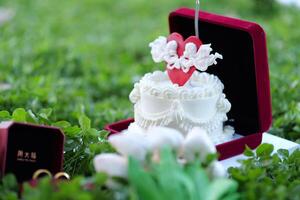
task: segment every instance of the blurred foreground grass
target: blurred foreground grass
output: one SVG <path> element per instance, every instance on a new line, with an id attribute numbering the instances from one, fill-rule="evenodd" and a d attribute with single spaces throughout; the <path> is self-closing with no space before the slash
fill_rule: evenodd
<path id="1" fill-rule="evenodd" d="M 16 108 L 22 107 L 37 113 L 43 108 L 53 108 L 53 113 L 50 118 L 54 121 L 65 120 L 76 123 L 78 113 L 84 112 L 91 118 L 92 126 L 101 129 L 104 124 L 132 116 L 132 106 L 128 99 L 128 95 L 133 86 L 133 82 L 145 73 L 157 69 L 163 69 L 163 66 L 158 66 L 152 62 L 147 44 L 159 35 L 166 35 L 168 31 L 167 15 L 170 11 L 182 6 L 193 7 L 195 1 L 179 0 L 166 1 L 126 0 L 121 1 L 103 0 L 50 0 L 28 0 L 24 1 L 8 0 L 0 0 L 0 6 L 12 9 L 15 13 L 14 18 L 0 27 L 0 110 L 12 111 Z M 202 2 L 202 9 L 222 14 L 257 22 L 262 25 L 267 32 L 273 103 L 273 127 L 271 132 L 285 138 L 300 142 L 300 44 L 300 12 L 297 8 L 275 5 L 276 9 L 270 10 L 255 6 L 255 0 L 207 0 Z M 4 84 L 10 88 L 1 87 Z"/>

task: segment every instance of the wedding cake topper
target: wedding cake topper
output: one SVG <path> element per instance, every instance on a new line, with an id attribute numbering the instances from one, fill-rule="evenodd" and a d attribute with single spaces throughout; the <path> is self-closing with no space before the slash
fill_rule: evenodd
<path id="1" fill-rule="evenodd" d="M 211 44 L 203 44 L 199 37 L 199 17 L 200 1 L 196 0 L 195 5 L 195 17 L 194 21 L 195 29 L 195 36 L 190 36 L 185 41 L 181 34 L 175 32 L 168 36 L 167 38 L 162 36 L 158 37 L 157 39 L 150 43 L 152 57 L 155 63 L 163 61 L 167 63 L 167 67 L 166 65 L 168 75 L 172 83 L 182 86 L 189 80 L 192 75 L 196 70 L 201 71 L 206 71 L 208 67 L 212 65 L 217 63 L 216 59 L 223 59 L 222 55 L 218 53 L 210 54 L 212 50 Z"/>
<path id="2" fill-rule="evenodd" d="M 217 63 L 216 59 L 223 59 L 222 55 L 218 53 L 211 54 L 212 49 L 210 44 L 202 44 L 202 42 L 199 38 L 195 36 L 191 36 L 185 40 L 183 38 L 180 34 L 175 32 L 168 36 L 168 38 L 161 36 L 157 38 L 157 39 L 150 43 L 152 57 L 154 62 L 158 63 L 163 61 L 167 63 L 167 70 L 170 80 L 175 84 L 182 86 L 187 82 L 192 75 L 195 70 L 206 71 L 208 67 L 212 65 Z"/>

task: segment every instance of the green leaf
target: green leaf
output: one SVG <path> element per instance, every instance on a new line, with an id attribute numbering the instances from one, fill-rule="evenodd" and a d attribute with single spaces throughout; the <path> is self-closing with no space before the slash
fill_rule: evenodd
<path id="1" fill-rule="evenodd" d="M 59 122 L 52 123 L 52 125 L 63 129 L 70 127 L 71 125 L 69 122 L 65 121 L 57 121 Z"/>
<path id="2" fill-rule="evenodd" d="M 223 198 L 221 197 L 225 197 L 228 199 L 236 199 L 237 197 L 235 191 L 236 191 L 238 186 L 237 183 L 231 180 L 225 179 L 219 179 L 214 181 L 213 181 L 208 190 L 207 189 L 206 199 L 209 200 L 218 200 Z"/>
<path id="3" fill-rule="evenodd" d="M 69 127 L 64 128 L 64 130 L 65 134 L 69 136 L 69 137 L 73 137 L 78 136 L 81 130 L 82 129 L 77 126 L 71 126 Z"/>
<path id="4" fill-rule="evenodd" d="M 208 190 L 210 183 L 209 179 L 207 175 L 204 170 L 200 167 L 200 162 L 193 162 L 195 163 L 188 164 L 185 168 L 185 170 L 187 174 L 193 182 L 196 188 L 195 199 L 205 199 L 207 190 Z"/>
<path id="5" fill-rule="evenodd" d="M 16 178 L 13 174 L 9 174 L 7 175 L 2 179 L 2 183 L 4 187 L 12 189 L 18 188 L 18 186 Z"/>
<path id="6" fill-rule="evenodd" d="M 91 128 L 89 130 L 88 128 L 88 133 L 90 137 L 95 137 L 99 136 L 99 131 L 97 129 Z"/>
<path id="7" fill-rule="evenodd" d="M 131 186 L 137 193 L 140 198 L 138 199 L 149 200 L 163 200 L 160 190 L 153 179 L 150 175 L 149 173 L 146 173 L 139 163 L 135 160 L 130 157 L 129 159 L 128 172 L 128 179 L 131 185 Z"/>
<path id="8" fill-rule="evenodd" d="M 45 117 L 43 118 L 48 118 L 52 113 L 53 110 L 50 108 L 46 108 L 48 109 L 41 109 L 39 113 L 39 115 Z"/>
<path id="9" fill-rule="evenodd" d="M 259 146 L 256 150 L 256 154 L 259 158 L 260 157 L 270 156 L 274 149 L 274 146 L 271 144 L 264 143 L 264 144 L 259 145 Z"/>
<path id="10" fill-rule="evenodd" d="M 79 116 L 79 124 L 80 126 L 83 131 L 86 131 L 91 128 L 91 122 L 89 118 L 85 115 L 83 115 L 83 114 Z"/>
<path id="11" fill-rule="evenodd" d="M 3 200 L 18 200 L 19 199 L 17 193 L 15 192 L 8 192 L 3 198 Z M 1 200 L 1 196 L 0 198 Z"/>
<path id="12" fill-rule="evenodd" d="M 12 119 L 17 122 L 26 122 L 26 117 L 27 113 L 26 113 L 25 109 L 21 108 L 18 108 L 14 110 L 12 115 Z"/>
<path id="13" fill-rule="evenodd" d="M 277 152 L 278 154 L 284 158 L 287 158 L 289 155 L 289 151 L 285 149 L 279 149 Z"/>
<path id="14" fill-rule="evenodd" d="M 264 176 L 265 170 L 262 168 L 253 168 L 255 169 L 250 169 L 249 168 L 248 173 L 247 175 L 248 179 L 252 180 L 256 180 Z"/>
<path id="15" fill-rule="evenodd" d="M 4 120 L 2 121 L 9 120 L 11 118 L 10 113 L 7 111 L 0 111 L 0 120 Z"/>
<path id="16" fill-rule="evenodd" d="M 26 117 L 27 122 L 36 123 L 40 122 L 39 121 L 38 119 L 32 111 L 33 110 L 28 110 Z"/>
<path id="17" fill-rule="evenodd" d="M 253 153 L 252 149 L 250 149 L 246 144 L 245 150 L 243 154 L 248 157 L 253 157 L 254 155 L 254 151 Z"/>
<path id="18" fill-rule="evenodd" d="M 212 154 L 208 154 L 204 160 L 203 163 L 203 165 L 208 166 L 212 163 L 212 162 L 217 160 L 219 156 L 217 153 L 210 153 Z"/>
<path id="19" fill-rule="evenodd" d="M 100 186 L 104 185 L 108 178 L 108 175 L 105 173 L 97 173 L 95 176 L 95 183 L 99 186 Z"/>
<path id="20" fill-rule="evenodd" d="M 246 182 L 249 178 L 249 177 L 244 174 L 243 171 L 242 171 L 238 168 L 232 167 L 231 166 L 228 170 L 229 173 L 231 178 L 233 178 L 233 179 L 242 183 Z"/>
<path id="21" fill-rule="evenodd" d="M 156 178 L 159 186 L 161 190 L 161 194 L 164 199 L 168 198 L 176 200 L 184 199 L 185 198 L 189 198 L 194 195 L 195 188 L 193 187 L 192 180 L 187 179 L 187 175 L 184 173 L 183 168 L 178 165 L 176 158 L 174 154 L 170 148 L 166 147 L 165 146 L 160 153 L 160 161 L 158 165 L 153 166 L 154 168 L 154 173 L 156 174 Z M 172 191 L 178 191 L 176 194 Z"/>

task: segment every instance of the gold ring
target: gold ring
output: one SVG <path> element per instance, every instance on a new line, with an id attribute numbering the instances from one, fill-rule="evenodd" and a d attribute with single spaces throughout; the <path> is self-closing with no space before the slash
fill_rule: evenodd
<path id="1" fill-rule="evenodd" d="M 61 179 L 64 178 L 62 179 L 70 180 L 70 175 L 65 172 L 59 172 L 55 174 L 54 179 Z"/>
<path id="2" fill-rule="evenodd" d="M 46 169 L 39 169 L 35 171 L 32 177 L 33 180 L 34 178 L 34 180 L 39 178 L 42 174 L 49 175 L 47 176 L 52 177 L 52 175 L 50 171 Z"/>

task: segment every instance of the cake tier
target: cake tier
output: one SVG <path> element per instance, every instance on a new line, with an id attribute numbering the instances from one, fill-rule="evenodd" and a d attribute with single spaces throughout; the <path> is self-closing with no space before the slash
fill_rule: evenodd
<path id="1" fill-rule="evenodd" d="M 141 82 L 135 84 L 134 88 L 130 95 L 130 99 L 134 105 L 135 121 L 138 126 L 144 129 L 147 129 L 152 126 L 165 126 L 174 128 L 186 133 L 195 126 L 201 127 L 207 130 L 212 139 L 215 143 L 222 142 L 225 140 L 230 139 L 231 135 L 223 132 L 223 122 L 227 120 L 226 113 L 230 110 L 231 105 L 222 92 L 224 87 L 220 80 L 216 76 L 206 73 L 195 72 L 190 79 L 184 86 L 180 87 L 174 84 L 170 81 L 166 72 L 157 71 L 155 72 L 146 74 L 140 81 Z"/>

